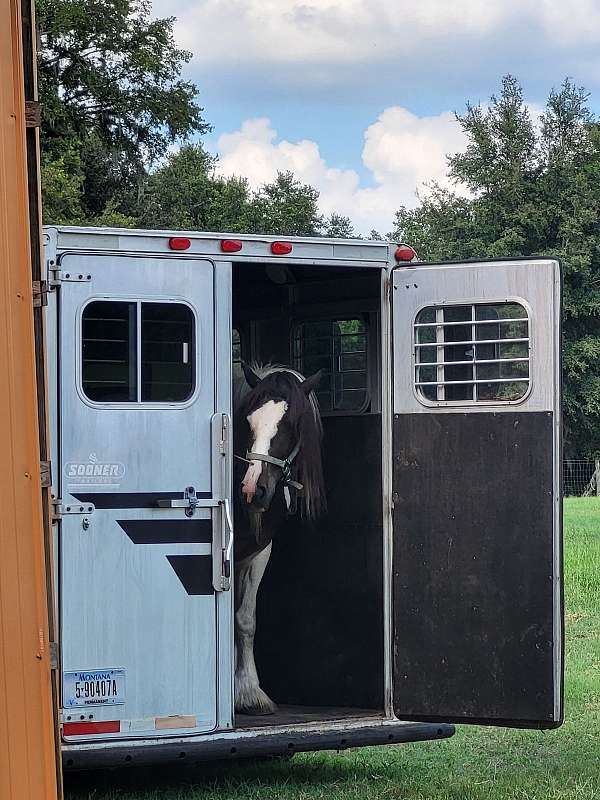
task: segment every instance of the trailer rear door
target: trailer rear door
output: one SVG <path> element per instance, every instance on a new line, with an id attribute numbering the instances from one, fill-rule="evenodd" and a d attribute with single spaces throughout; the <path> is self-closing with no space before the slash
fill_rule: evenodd
<path id="1" fill-rule="evenodd" d="M 217 407 L 215 355 L 219 335 L 229 339 L 229 324 L 219 332 L 215 312 L 215 265 L 207 260 L 106 255 L 64 254 L 60 261 L 59 329 L 60 485 L 60 578 L 64 727 L 65 737 L 139 737 L 179 735 L 215 729 L 217 722 L 217 591 L 228 586 L 220 571 L 228 542 L 222 439 L 229 407 Z"/>
<path id="2" fill-rule="evenodd" d="M 398 718 L 548 728 L 562 721 L 562 606 L 560 448 L 560 272 L 556 261 L 534 259 L 483 263 L 413 265 L 396 268 L 392 274 L 393 342 L 393 525 L 394 708 Z"/>

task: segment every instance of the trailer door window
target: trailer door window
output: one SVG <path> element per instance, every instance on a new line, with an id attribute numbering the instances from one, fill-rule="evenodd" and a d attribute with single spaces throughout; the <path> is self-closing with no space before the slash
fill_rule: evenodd
<path id="1" fill-rule="evenodd" d="M 102 301 L 90 302 L 84 309 L 82 317 L 82 385 L 85 395 L 92 401 L 106 403 L 142 403 L 185 402 L 194 392 L 195 374 L 194 316 L 191 307 L 180 303 Z"/>
<path id="2" fill-rule="evenodd" d="M 187 305 L 172 303 L 141 303 L 141 400 L 149 402 L 181 402 L 187 400 L 193 392 L 193 333 L 194 323 L 192 310 Z"/>
<path id="3" fill-rule="evenodd" d="M 414 330 L 415 385 L 419 399 L 432 404 L 494 402 L 516 402 L 524 397 L 530 386 L 529 355 L 529 316 L 524 306 L 513 301 L 491 304 L 473 304 L 449 306 L 429 306 L 421 310 L 415 319 Z"/>

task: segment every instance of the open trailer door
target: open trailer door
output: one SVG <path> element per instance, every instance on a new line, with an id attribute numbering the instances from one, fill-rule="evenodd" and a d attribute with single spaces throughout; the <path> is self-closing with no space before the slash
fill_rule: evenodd
<path id="1" fill-rule="evenodd" d="M 561 724 L 563 711 L 562 687 L 563 655 L 561 544 L 560 429 L 560 272 L 558 262 L 546 258 L 483 263 L 419 264 L 395 268 L 392 274 L 393 342 L 393 534 L 394 710 L 400 719 L 547 728 Z"/>

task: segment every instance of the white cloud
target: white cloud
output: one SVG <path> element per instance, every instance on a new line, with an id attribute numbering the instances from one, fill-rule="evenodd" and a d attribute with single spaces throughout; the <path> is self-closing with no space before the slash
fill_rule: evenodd
<path id="1" fill-rule="evenodd" d="M 177 14 L 176 32 L 178 41 L 193 52 L 196 63 L 235 68 L 245 64 L 269 63 L 282 64 L 359 64 L 401 60 L 411 54 L 421 54 L 433 41 L 447 47 L 456 42 L 494 40 L 501 45 L 518 42 L 520 33 L 523 47 L 542 38 L 550 45 L 562 49 L 600 42 L 600 4 L 595 0 L 503 0 L 493 2 L 478 0 L 422 0 L 402 3 L 397 0 L 193 0 L 154 0 L 155 14 Z M 503 40 L 503 32 L 510 29 L 510 39 Z"/>
<path id="2" fill-rule="evenodd" d="M 270 120 L 263 118 L 246 120 L 238 131 L 221 135 L 217 141 L 217 151 L 220 157 L 219 170 L 223 175 L 244 175 L 254 188 L 274 179 L 278 171 L 292 170 L 297 178 L 320 190 L 320 206 L 325 215 L 335 211 L 351 218 L 358 232 L 367 234 L 373 227 L 384 233 L 391 228 L 394 213 L 401 205 L 414 206 L 416 202 L 415 192 L 423 183 L 435 180 L 446 185 L 446 156 L 464 147 L 464 136 L 450 111 L 431 117 L 419 117 L 401 107 L 387 108 L 365 132 L 362 161 L 372 177 L 372 186 L 362 186 L 357 171 L 329 166 L 321 155 L 318 144 L 310 139 L 294 142 L 279 140 Z"/>

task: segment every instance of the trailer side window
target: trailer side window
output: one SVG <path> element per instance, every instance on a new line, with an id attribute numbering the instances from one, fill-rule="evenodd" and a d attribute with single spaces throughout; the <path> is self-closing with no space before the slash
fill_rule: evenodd
<path id="1" fill-rule="evenodd" d="M 87 398 L 97 402 L 141 403 L 146 402 L 182 402 L 188 399 L 194 391 L 195 337 L 194 315 L 191 308 L 181 303 L 102 301 L 90 302 L 84 309 L 82 317 L 82 386 Z"/>
<path id="2" fill-rule="evenodd" d="M 369 403 L 368 378 L 368 330 L 364 318 L 321 320 L 303 322 L 294 327 L 292 343 L 294 367 L 305 375 L 310 375 L 322 368 L 323 374 L 317 393 L 320 409 L 324 412 L 348 411 L 355 412 L 365 411 Z"/>
<path id="3" fill-rule="evenodd" d="M 137 398 L 136 333 L 137 323 L 137 303 L 131 302 L 93 301 L 85 307 L 82 319 L 82 380 L 85 393 L 91 400 L 99 402 L 135 402 Z"/>
<path id="4" fill-rule="evenodd" d="M 451 403 L 468 404 L 482 402 L 514 402 L 524 397 L 530 385 L 529 356 L 529 320 L 527 311 L 520 303 L 505 302 L 493 304 L 474 304 L 450 306 L 430 306 L 420 310 L 414 325 L 415 385 L 419 398 L 434 404 Z"/>

